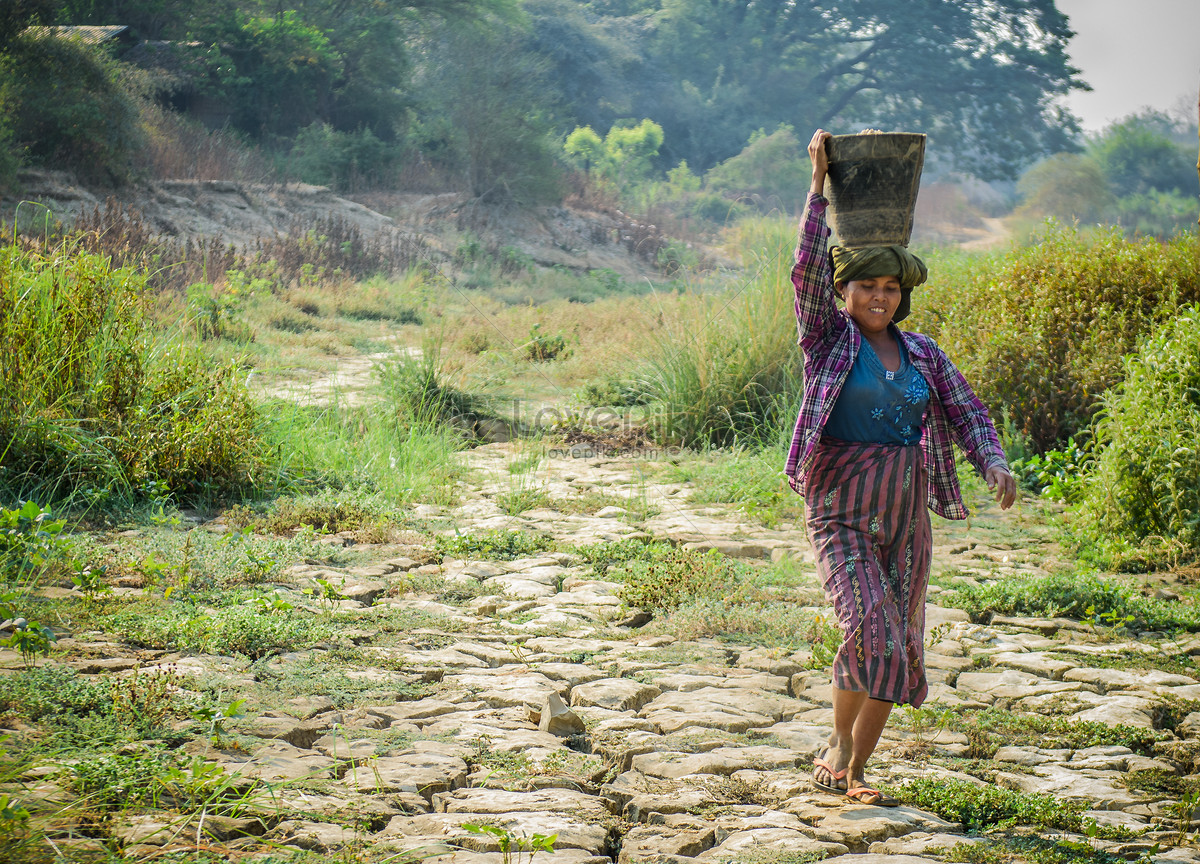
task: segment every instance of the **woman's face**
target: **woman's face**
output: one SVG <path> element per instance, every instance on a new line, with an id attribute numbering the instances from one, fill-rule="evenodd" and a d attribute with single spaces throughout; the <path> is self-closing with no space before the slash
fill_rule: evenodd
<path id="1" fill-rule="evenodd" d="M 885 332 L 902 299 L 899 277 L 895 276 L 881 276 L 839 283 L 847 311 L 863 333 L 876 334 Z"/>

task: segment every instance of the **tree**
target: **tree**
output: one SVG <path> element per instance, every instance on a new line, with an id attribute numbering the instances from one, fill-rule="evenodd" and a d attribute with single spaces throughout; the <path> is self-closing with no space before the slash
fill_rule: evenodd
<path id="1" fill-rule="evenodd" d="M 1052 156 L 1029 169 L 1018 182 L 1018 191 L 1024 201 L 1017 214 L 1025 217 L 1042 218 L 1049 216 L 1068 222 L 1096 223 L 1103 220 L 1114 203 L 1114 197 L 1110 191 L 1102 170 L 1095 160 L 1087 155 L 1063 153 Z"/>
<path id="2" fill-rule="evenodd" d="M 1067 61 L 1066 46 L 1072 32 L 1050 0 L 660 0 L 651 14 L 631 13 L 625 19 L 647 22 L 638 47 L 642 59 L 631 114 L 655 118 L 665 128 L 668 156 L 704 169 L 737 153 L 753 130 L 786 123 L 803 130 L 818 126 L 847 132 L 865 126 L 927 132 L 931 136 L 930 163 L 953 151 L 944 161 L 986 179 L 1013 177 L 1041 156 L 1073 148 L 1078 123 L 1058 107 L 1058 100 L 1072 89 L 1086 88 Z"/>
<path id="3" fill-rule="evenodd" d="M 1100 166 L 1111 189 L 1118 195 L 1144 194 L 1152 190 L 1193 194 L 1200 190 L 1194 180 L 1189 153 L 1184 147 L 1173 142 L 1167 133 L 1173 124 L 1165 116 L 1152 112 L 1129 117 L 1110 125 L 1088 148 Z"/>
<path id="4" fill-rule="evenodd" d="M 547 100 L 547 66 L 543 59 L 523 49 L 522 33 L 516 26 L 494 18 L 477 26 L 443 27 L 426 44 L 418 81 L 422 96 L 419 115 L 433 119 L 429 126 L 444 124 L 440 158 L 442 166 L 459 175 L 470 194 L 481 201 L 492 203 L 534 204 L 561 198 L 560 170 L 555 159 L 556 148 L 552 140 L 553 120 Z"/>

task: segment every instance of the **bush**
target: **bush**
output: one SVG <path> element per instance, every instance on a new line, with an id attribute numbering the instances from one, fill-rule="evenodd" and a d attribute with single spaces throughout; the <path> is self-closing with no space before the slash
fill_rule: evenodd
<path id="1" fill-rule="evenodd" d="M 1197 552 L 1200 548 L 1200 309 L 1189 309 L 1157 330 L 1125 364 L 1125 380 L 1105 395 L 1103 412 L 1096 426 L 1097 454 L 1095 471 L 1085 493 L 1081 509 L 1088 530 L 1099 539 L 1119 538 L 1136 544 L 1151 537 L 1178 542 Z"/>
<path id="2" fill-rule="evenodd" d="M 1114 228 L 1090 238 L 1073 229 L 1051 226 L 1041 243 L 1000 257 L 985 258 L 940 256 L 930 265 L 931 283 L 915 291 L 911 328 L 934 335 L 998 419 L 1003 413 L 1038 453 L 1060 446 L 1087 429 L 1099 408 L 1101 394 L 1126 376 L 1122 360 L 1153 327 L 1176 316 L 1183 305 L 1200 301 L 1200 256 L 1196 256 L 1195 237 L 1180 236 L 1165 244 L 1148 239 L 1127 240 Z"/>
<path id="3" fill-rule="evenodd" d="M 117 184 L 131 179 L 134 153 L 143 145 L 136 100 L 122 81 L 116 64 L 100 50 L 74 39 L 48 35 L 24 35 L 11 41 L 6 54 L 0 54 L 0 79 L 5 81 L 3 105 L 16 144 L 24 149 L 29 163 L 74 171 L 83 178 Z"/>
<path id="4" fill-rule="evenodd" d="M 307 183 L 328 186 L 336 190 L 354 192 L 369 187 L 379 187 L 394 182 L 401 166 L 403 154 L 397 146 L 383 141 L 374 135 L 369 128 L 353 132 L 341 132 L 324 123 L 317 122 L 299 131 L 287 159 L 287 173 Z"/>
<path id="5" fill-rule="evenodd" d="M 0 453 L 4 453 L 0 487 L 21 497 L 46 501 L 81 493 L 132 492 L 154 481 L 182 494 L 227 494 L 254 484 L 270 464 L 257 412 L 235 367 L 219 367 L 193 351 L 160 344 L 152 337 L 144 314 L 145 278 L 127 269 L 112 269 L 104 257 L 76 251 L 66 244 L 42 251 L 24 249 L 14 243 L 0 249 L 0 340 L 8 353 L 0 371 Z"/>

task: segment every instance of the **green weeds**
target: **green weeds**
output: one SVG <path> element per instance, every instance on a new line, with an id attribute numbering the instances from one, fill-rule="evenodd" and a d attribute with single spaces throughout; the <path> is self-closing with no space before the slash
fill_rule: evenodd
<path id="1" fill-rule="evenodd" d="M 554 542 L 546 536 L 527 532 L 494 530 L 485 532 L 448 535 L 439 535 L 435 541 L 435 550 L 445 557 L 464 558 L 475 558 L 484 560 L 503 561 L 533 556 L 554 548 Z"/>
<path id="2" fill-rule="evenodd" d="M 1084 827 L 1083 814 L 1089 807 L 1084 803 L 1059 800 L 1054 795 L 1016 792 L 991 785 L 978 785 L 948 777 L 918 778 L 892 791 L 903 802 L 963 825 L 970 830 L 978 831 L 998 826 L 1027 825 L 1081 833 Z"/>
<path id="3" fill-rule="evenodd" d="M 1102 625 L 1120 624 L 1132 630 L 1192 631 L 1200 630 L 1200 610 L 1190 604 L 1178 602 L 1172 603 L 1143 596 L 1134 586 L 1088 573 L 1056 573 L 1042 577 L 1013 577 L 980 586 L 963 586 L 953 593 L 942 596 L 941 603 L 966 610 L 978 621 L 986 620 L 993 614 L 1051 617 L 1065 616 L 1079 620 L 1093 620 Z"/>

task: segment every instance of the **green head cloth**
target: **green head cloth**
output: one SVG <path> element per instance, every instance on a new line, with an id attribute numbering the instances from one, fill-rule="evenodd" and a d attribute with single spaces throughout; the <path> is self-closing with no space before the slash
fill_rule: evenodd
<path id="1" fill-rule="evenodd" d="M 925 264 L 905 247 L 897 245 L 853 248 L 834 246 L 829 249 L 834 282 L 846 282 L 892 275 L 899 277 L 902 298 L 892 320 L 898 323 L 908 316 L 910 309 L 910 297 L 912 289 L 926 281 L 928 274 Z"/>

